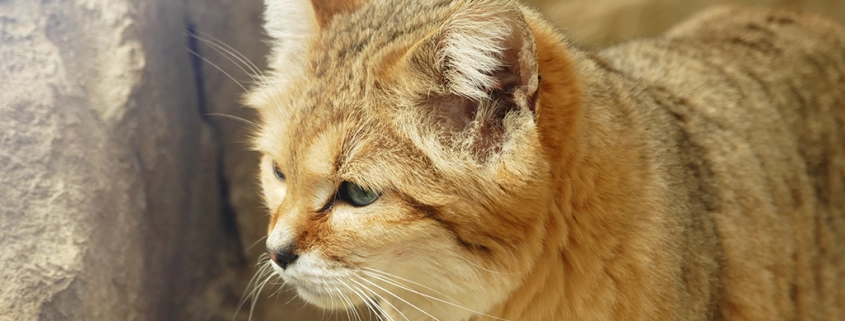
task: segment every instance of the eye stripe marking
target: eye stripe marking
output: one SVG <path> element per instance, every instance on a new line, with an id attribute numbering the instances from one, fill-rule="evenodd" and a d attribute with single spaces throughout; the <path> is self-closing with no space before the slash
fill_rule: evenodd
<path id="1" fill-rule="evenodd" d="M 423 214 L 422 218 L 432 220 L 436 222 L 441 226 L 452 234 L 459 245 L 472 252 L 479 252 L 489 254 L 490 250 L 487 246 L 471 242 L 461 237 L 456 224 L 443 218 L 440 210 L 435 206 L 425 204 L 411 197 L 407 196 L 404 198 L 406 203 L 419 213 Z"/>

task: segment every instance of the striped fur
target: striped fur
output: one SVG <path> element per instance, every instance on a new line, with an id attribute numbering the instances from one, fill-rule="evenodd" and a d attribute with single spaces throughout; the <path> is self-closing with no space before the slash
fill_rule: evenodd
<path id="1" fill-rule="evenodd" d="M 271 73 L 246 97 L 263 121 L 254 143 L 262 153 L 261 182 L 271 215 L 267 244 L 269 252 L 292 247 L 299 258 L 284 269 L 274 263 L 275 272 L 309 302 L 329 310 L 368 306 L 395 320 L 845 320 L 845 30 L 814 15 L 723 6 L 706 12 L 656 38 L 634 41 L 591 53 L 572 46 L 536 13 L 510 0 L 342 1 L 267 0 L 267 30 L 272 39 Z M 382 193 L 376 202 L 359 208 L 338 200 L 337 188 L 347 181 Z M 283 181 L 274 175 L 274 163 L 284 175 Z"/>

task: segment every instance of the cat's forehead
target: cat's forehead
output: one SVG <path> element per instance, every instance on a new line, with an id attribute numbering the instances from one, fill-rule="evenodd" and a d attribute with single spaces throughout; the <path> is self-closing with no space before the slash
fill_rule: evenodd
<path id="1" fill-rule="evenodd" d="M 400 7 L 389 1 L 370 1 L 352 14 L 336 16 L 322 32 L 311 51 L 310 57 L 312 70 L 317 77 L 335 74 L 340 71 L 377 76 L 379 66 L 391 62 L 415 43 L 441 26 L 450 12 L 455 10 L 456 2 L 448 0 L 412 1 Z"/>
<path id="2" fill-rule="evenodd" d="M 390 96 L 390 91 L 384 88 L 395 86 L 396 80 L 383 78 L 389 69 L 395 66 L 403 54 L 443 23 L 445 12 L 454 10 L 454 1 L 434 0 L 408 3 L 415 8 L 400 10 L 387 1 L 371 1 L 353 14 L 339 16 L 326 27 L 308 52 L 302 73 L 287 73 L 277 88 L 272 81 L 253 93 L 251 97 L 260 110 L 264 125 L 257 142 L 258 148 L 283 162 L 321 159 L 322 163 L 341 162 L 369 140 L 396 141 L 401 139 L 390 139 L 391 134 L 397 132 L 392 120 L 398 98 Z M 320 159 L 309 155 L 324 155 Z"/>
<path id="3" fill-rule="evenodd" d="M 377 129 L 384 129 L 367 109 L 365 100 L 348 92 L 326 91 L 318 94 L 303 90 L 296 94 L 292 94 L 287 104 L 264 113 L 264 124 L 258 138 L 259 149 L 273 157 L 275 161 L 282 163 L 287 166 L 287 170 L 307 170 L 315 175 L 329 176 L 362 145 L 370 143 L 377 135 Z"/>

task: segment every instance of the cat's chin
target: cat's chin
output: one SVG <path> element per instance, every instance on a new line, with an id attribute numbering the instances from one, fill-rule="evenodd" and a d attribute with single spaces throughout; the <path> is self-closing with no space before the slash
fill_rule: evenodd
<path id="1" fill-rule="evenodd" d="M 306 302 L 310 304 L 314 305 L 323 309 L 333 309 L 344 308 L 340 306 L 339 307 L 337 302 L 332 302 L 330 294 L 319 290 L 313 289 L 303 286 L 295 286 L 298 296 Z"/>
<path id="2" fill-rule="evenodd" d="M 295 285 L 295 288 L 299 297 L 306 302 L 322 309 L 331 310 L 343 310 L 353 308 L 347 304 L 351 303 L 353 304 L 357 303 L 348 301 L 357 296 L 348 293 L 344 293 L 347 299 L 345 300 L 341 298 L 337 291 L 326 291 L 307 286 Z"/>

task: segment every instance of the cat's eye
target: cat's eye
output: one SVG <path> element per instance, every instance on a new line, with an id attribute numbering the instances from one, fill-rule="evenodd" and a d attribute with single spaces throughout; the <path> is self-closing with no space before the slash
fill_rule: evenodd
<path id="1" fill-rule="evenodd" d="M 356 184 L 347 181 L 342 183 L 339 190 L 338 196 L 343 200 L 354 206 L 359 207 L 369 205 L 379 198 L 380 193 L 370 189 L 366 189 Z"/>
<path id="2" fill-rule="evenodd" d="M 283 172 L 281 170 L 276 162 L 274 161 L 272 164 L 274 173 L 277 178 L 281 180 L 285 180 L 285 176 Z"/>

